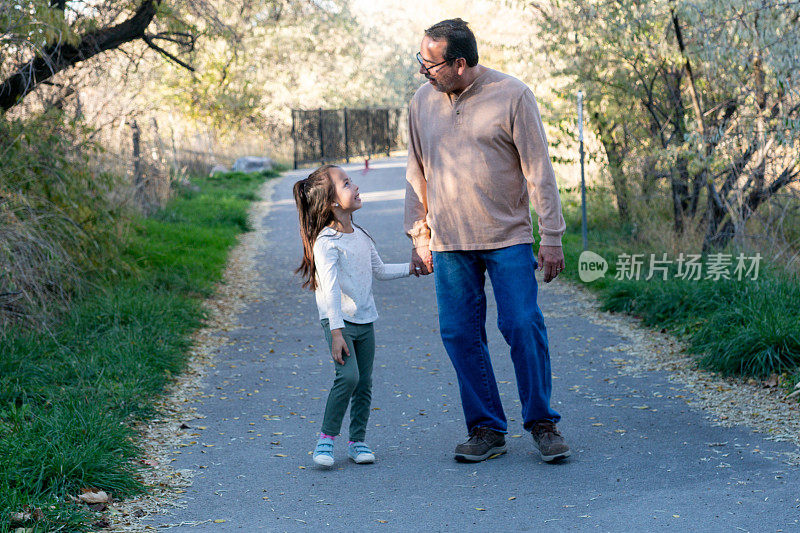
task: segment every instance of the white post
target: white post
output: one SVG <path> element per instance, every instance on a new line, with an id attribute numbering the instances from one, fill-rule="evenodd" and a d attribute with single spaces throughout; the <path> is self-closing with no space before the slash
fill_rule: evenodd
<path id="1" fill-rule="evenodd" d="M 586 201 L 586 192 L 584 172 L 584 154 L 583 131 L 583 92 L 578 90 L 577 97 L 578 124 L 579 136 L 579 147 L 581 170 L 581 191 L 582 213 L 582 227 L 583 249 L 584 251 L 588 249 Z"/>

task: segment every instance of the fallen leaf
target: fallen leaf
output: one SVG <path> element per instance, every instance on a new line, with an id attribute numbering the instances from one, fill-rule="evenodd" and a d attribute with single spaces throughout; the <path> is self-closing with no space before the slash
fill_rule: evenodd
<path id="1" fill-rule="evenodd" d="M 103 491 L 98 491 L 91 489 L 83 489 L 83 493 L 78 496 L 80 500 L 88 504 L 109 503 L 109 498 L 108 494 Z"/>

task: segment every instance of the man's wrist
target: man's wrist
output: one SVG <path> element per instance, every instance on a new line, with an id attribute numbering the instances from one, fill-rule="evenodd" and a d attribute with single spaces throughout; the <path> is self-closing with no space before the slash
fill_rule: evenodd
<path id="1" fill-rule="evenodd" d="M 417 236 L 412 238 L 412 247 L 417 250 L 421 249 L 425 249 L 429 248 L 430 240 L 430 236 Z"/>
<path id="2" fill-rule="evenodd" d="M 545 235 L 541 237 L 540 242 L 540 246 L 549 246 L 562 248 L 561 236 L 551 236 Z"/>

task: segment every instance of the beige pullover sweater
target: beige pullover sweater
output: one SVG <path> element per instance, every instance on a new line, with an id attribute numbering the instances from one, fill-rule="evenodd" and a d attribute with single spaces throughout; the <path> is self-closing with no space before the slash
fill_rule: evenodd
<path id="1" fill-rule="evenodd" d="M 565 227 L 557 186 L 547 147 L 545 134 L 534 95 L 524 83 L 508 75 L 484 67 L 484 71 L 457 97 L 436 91 L 429 82 L 419 88 L 412 99 L 409 110 L 409 134 L 405 205 L 405 229 L 416 247 L 428 245 L 434 251 L 493 249 L 533 242 L 532 227 L 529 204 L 531 200 L 538 217 L 539 234 L 543 245 L 560 246 Z"/>

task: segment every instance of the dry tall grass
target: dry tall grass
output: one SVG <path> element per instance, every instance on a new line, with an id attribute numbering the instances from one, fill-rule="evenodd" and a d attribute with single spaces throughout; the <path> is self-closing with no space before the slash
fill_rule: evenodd
<path id="1" fill-rule="evenodd" d="M 67 304 L 71 296 L 77 294 L 103 263 L 118 261 L 128 225 L 136 213 L 149 214 L 164 206 L 169 199 L 175 182 L 182 182 L 192 175 L 207 175 L 214 164 L 231 167 L 236 158 L 246 155 L 273 155 L 268 148 L 272 139 L 255 135 L 229 140 L 213 131 L 187 133 L 177 124 L 143 114 L 108 122 L 103 127 L 89 128 L 82 121 L 71 119 L 74 110 L 55 110 L 44 113 L 0 120 L 0 334 L 14 323 L 38 324 Z"/>

